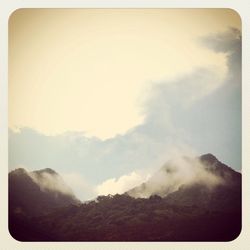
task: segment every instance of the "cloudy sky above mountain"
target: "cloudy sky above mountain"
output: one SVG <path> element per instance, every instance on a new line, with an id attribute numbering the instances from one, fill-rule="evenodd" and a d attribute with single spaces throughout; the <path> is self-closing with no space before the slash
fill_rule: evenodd
<path id="1" fill-rule="evenodd" d="M 189 9 L 93 10 L 87 9 L 69 10 L 23 9 L 15 12 L 10 19 L 9 28 L 9 170 L 22 166 L 30 170 L 45 168 L 53 168 L 62 175 L 81 199 L 86 199 L 115 190 L 121 192 L 148 179 L 150 174 L 175 154 L 199 154 L 211 152 L 223 162 L 238 170 L 241 168 L 241 25 L 239 16 L 230 9 Z"/>

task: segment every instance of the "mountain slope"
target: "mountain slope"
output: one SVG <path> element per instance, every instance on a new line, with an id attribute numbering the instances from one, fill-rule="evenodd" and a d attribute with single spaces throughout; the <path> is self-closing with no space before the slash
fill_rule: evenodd
<path id="1" fill-rule="evenodd" d="M 25 238 L 28 231 L 31 237 L 35 233 L 35 229 L 31 226 L 29 229 L 29 222 L 32 217 L 37 216 L 45 215 L 55 210 L 56 208 L 68 206 L 72 204 L 80 204 L 80 202 L 74 195 L 71 190 L 57 173 L 51 169 L 45 169 L 37 171 L 29 172 L 22 168 L 19 168 L 9 173 L 9 229 L 11 234 L 16 238 Z M 38 234 L 41 234 L 40 230 Z"/>
<path id="2" fill-rule="evenodd" d="M 46 230 L 54 241 L 229 241 L 234 239 L 239 235 L 241 227 L 241 221 L 240 212 L 233 211 L 231 212 L 201 207 L 197 204 L 196 206 L 180 205 L 169 204 L 167 200 L 158 196 L 152 196 L 148 199 L 140 198 L 136 199 L 125 194 L 121 195 L 98 197 L 97 200 L 87 204 L 83 204 L 79 207 L 73 206 L 61 209 L 45 216 L 34 219 L 33 223 L 36 229 Z M 49 240 L 40 235 L 37 240 Z"/>
<path id="3" fill-rule="evenodd" d="M 50 169 L 39 170 L 39 171 L 28 172 L 24 169 L 19 168 L 9 173 L 9 208 L 11 213 L 20 213 L 29 215 L 34 216 L 45 214 L 52 211 L 55 208 L 64 206 L 72 204 L 78 204 L 79 202 L 71 190 L 64 182 L 58 174 L 54 171 Z"/>
<path id="4" fill-rule="evenodd" d="M 201 182 L 199 183 L 193 183 L 182 185 L 177 191 L 173 192 L 166 197 L 167 201 L 171 204 L 180 205 L 195 205 L 199 204 L 200 207 L 204 207 L 215 210 L 220 211 L 225 211 L 230 212 L 234 211 L 239 213 L 241 209 L 241 174 L 235 171 L 229 167 L 219 161 L 217 158 L 210 154 L 208 154 L 200 157 L 199 159 L 203 165 L 206 170 L 211 173 L 216 177 L 220 179 L 220 181 L 217 185 L 209 186 Z"/>
<path id="5" fill-rule="evenodd" d="M 210 153 L 194 159 L 186 157 L 178 161 L 173 161 L 163 166 L 149 181 L 122 195 L 99 196 L 93 201 L 79 205 L 71 205 L 59 208 L 50 213 L 34 217 L 27 216 L 17 221 L 21 226 L 23 230 L 13 237 L 25 241 L 231 241 L 239 235 L 241 228 L 241 175 L 222 163 Z"/>
<path id="6" fill-rule="evenodd" d="M 130 196 L 137 198 L 146 198 L 152 195 L 160 195 L 161 197 L 165 197 L 174 192 L 195 186 L 194 189 L 201 188 L 208 191 L 208 194 L 212 190 L 218 187 L 225 186 L 229 187 L 241 185 L 241 175 L 229 167 L 219 161 L 216 157 L 211 154 L 207 154 L 201 156 L 197 158 L 181 157 L 168 162 L 151 177 L 147 182 L 140 185 L 132 189 L 127 192 Z"/>

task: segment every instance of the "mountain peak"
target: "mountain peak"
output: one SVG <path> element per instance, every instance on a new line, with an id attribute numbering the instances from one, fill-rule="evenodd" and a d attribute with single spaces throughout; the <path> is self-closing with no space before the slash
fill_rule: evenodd
<path id="1" fill-rule="evenodd" d="M 27 174 L 27 171 L 23 168 L 18 168 L 10 172 L 10 174 L 15 175 L 20 175 Z"/>
<path id="2" fill-rule="evenodd" d="M 156 194 L 165 197 L 171 193 L 177 191 L 181 187 L 193 186 L 197 186 L 197 183 L 207 189 L 211 190 L 220 186 L 223 185 L 231 186 L 240 185 L 241 175 L 226 165 L 221 162 L 212 154 L 208 153 L 194 158 L 186 157 L 181 157 L 168 162 L 160 169 L 146 182 L 142 184 L 127 191 L 127 193 L 133 197 L 148 197 L 151 195 Z"/>
<path id="3" fill-rule="evenodd" d="M 53 209 L 66 206 L 73 204 L 80 205 L 80 201 L 76 198 L 71 189 L 64 181 L 60 176 L 60 175 L 53 170 L 49 168 L 42 169 L 37 171 L 29 172 L 24 169 L 20 168 L 13 171 L 9 173 L 9 205 L 10 213 L 14 214 L 21 209 L 23 214 L 28 214 L 33 216 L 45 214 L 53 211 Z"/>
<path id="4" fill-rule="evenodd" d="M 212 164 L 218 162 L 218 160 L 213 154 L 209 153 L 207 154 L 202 155 L 198 158 L 203 162 Z"/>
<path id="5" fill-rule="evenodd" d="M 33 173 L 40 174 L 46 173 L 49 174 L 54 175 L 58 175 L 58 173 L 52 169 L 50 168 L 44 168 L 46 169 L 36 170 L 38 171 L 33 171 Z"/>

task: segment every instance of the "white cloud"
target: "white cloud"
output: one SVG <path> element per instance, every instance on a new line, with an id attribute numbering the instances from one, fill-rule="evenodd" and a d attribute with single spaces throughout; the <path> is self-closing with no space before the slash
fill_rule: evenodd
<path id="1" fill-rule="evenodd" d="M 124 175 L 118 178 L 112 178 L 105 181 L 96 187 L 96 192 L 97 190 L 98 195 L 119 194 L 121 194 L 136 186 L 141 184 L 149 179 L 150 175 L 148 174 L 140 174 L 134 171 L 127 175 Z"/>
<path id="2" fill-rule="evenodd" d="M 30 172 L 29 174 L 33 181 L 38 184 L 42 191 L 43 190 L 51 190 L 60 192 L 64 194 L 68 194 L 71 195 L 72 193 L 70 186 L 66 186 L 63 180 L 60 175 L 43 172 L 37 173 L 39 172 Z"/>

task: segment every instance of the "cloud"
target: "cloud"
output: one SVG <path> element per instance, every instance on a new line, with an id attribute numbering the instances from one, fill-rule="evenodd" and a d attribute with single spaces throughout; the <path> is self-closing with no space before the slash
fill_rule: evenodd
<path id="1" fill-rule="evenodd" d="M 171 116 L 179 110 L 183 112 L 200 101 L 210 96 L 217 91 L 224 87 L 229 88 L 233 78 L 239 88 L 241 84 L 241 34 L 239 30 L 233 28 L 225 32 L 208 36 L 201 39 L 201 44 L 207 48 L 218 53 L 224 53 L 226 57 L 227 71 L 228 75 L 222 78 L 220 74 L 215 69 L 201 68 L 196 69 L 188 74 L 180 76 L 180 77 L 170 81 L 165 81 L 152 85 L 151 94 L 145 103 L 144 112 L 146 117 L 145 124 L 149 123 L 150 127 L 154 122 L 159 124 L 159 120 L 169 129 L 171 125 L 175 125 Z"/>
<path id="2" fill-rule="evenodd" d="M 112 178 L 105 181 L 96 187 L 97 193 L 99 195 L 117 194 L 121 194 L 136 186 L 137 186 L 144 182 L 148 180 L 150 176 L 149 174 L 143 176 L 143 175 L 136 172 L 133 172 L 127 175 L 124 175 L 118 178 Z"/>
<path id="3" fill-rule="evenodd" d="M 222 79 L 213 71 L 200 68 L 193 72 L 171 82 L 163 82 L 153 86 L 149 100 L 145 103 L 145 123 L 139 128 L 144 134 L 148 134 L 153 137 L 162 140 L 162 136 L 170 137 L 175 140 L 179 139 L 184 140 L 181 126 L 184 125 L 179 123 L 179 120 L 184 114 L 189 112 L 196 103 L 210 95 L 222 85 Z M 183 119 L 182 123 L 186 123 Z"/>
<path id="4" fill-rule="evenodd" d="M 208 48 L 218 53 L 225 53 L 227 58 L 228 76 L 227 82 L 229 82 L 240 85 L 241 83 L 241 68 L 242 52 L 241 54 L 242 48 L 242 38 L 241 33 L 238 29 L 232 28 L 231 28 L 225 32 L 219 33 L 205 37 L 201 39 L 201 43 L 205 45 Z"/>
<path id="5" fill-rule="evenodd" d="M 224 33 L 212 35 L 202 39 L 203 43 L 206 47 L 214 50 L 218 53 L 224 53 L 227 60 L 227 75 L 222 79 L 215 70 L 201 68 L 195 70 L 191 73 L 174 80 L 162 82 L 152 87 L 150 98 L 146 102 L 144 110 L 145 114 L 145 123 L 141 126 L 137 128 L 135 133 L 139 132 L 152 138 L 156 141 L 161 142 L 166 152 L 170 148 L 176 145 L 188 145 L 197 150 L 200 154 L 204 153 L 211 152 L 218 156 L 222 161 L 237 169 L 241 169 L 241 39 L 239 30 L 232 29 Z"/>
<path id="6" fill-rule="evenodd" d="M 75 196 L 82 201 L 91 199 L 97 195 L 97 194 L 93 186 L 90 185 L 84 178 L 81 174 L 77 173 L 70 172 L 64 173 L 56 173 L 52 170 L 47 171 L 46 168 L 45 170 L 41 170 L 32 172 L 27 172 L 34 182 L 39 186 L 42 191 L 54 191 L 59 192 L 63 194 L 74 196 Z"/>
<path id="7" fill-rule="evenodd" d="M 201 38 L 201 42 L 208 48 L 213 50 L 217 52 L 230 53 L 235 53 L 241 49 L 241 32 L 237 29 L 235 28 L 231 28 L 227 30 L 227 31 L 210 35 L 206 37 Z"/>
<path id="8" fill-rule="evenodd" d="M 64 184 L 66 183 L 64 181 L 61 177 L 61 176 L 56 173 L 53 173 L 41 170 L 42 171 L 29 172 L 29 175 L 33 180 L 39 186 L 41 190 L 46 191 L 46 190 L 55 191 L 65 194 L 69 195 L 73 195 L 73 193 L 70 187 Z"/>
<path id="9" fill-rule="evenodd" d="M 159 107 L 170 106 L 174 107 L 179 106 L 187 106 L 191 105 L 200 99 L 204 97 L 217 89 L 222 84 L 222 80 L 219 74 L 215 70 L 204 68 L 199 68 L 191 72 L 181 76 L 176 79 L 171 81 L 167 81 L 156 84 L 152 86 L 151 95 L 145 106 L 146 115 L 149 116 L 150 112 L 154 114 Z M 163 96 L 166 98 L 159 98 Z"/>

